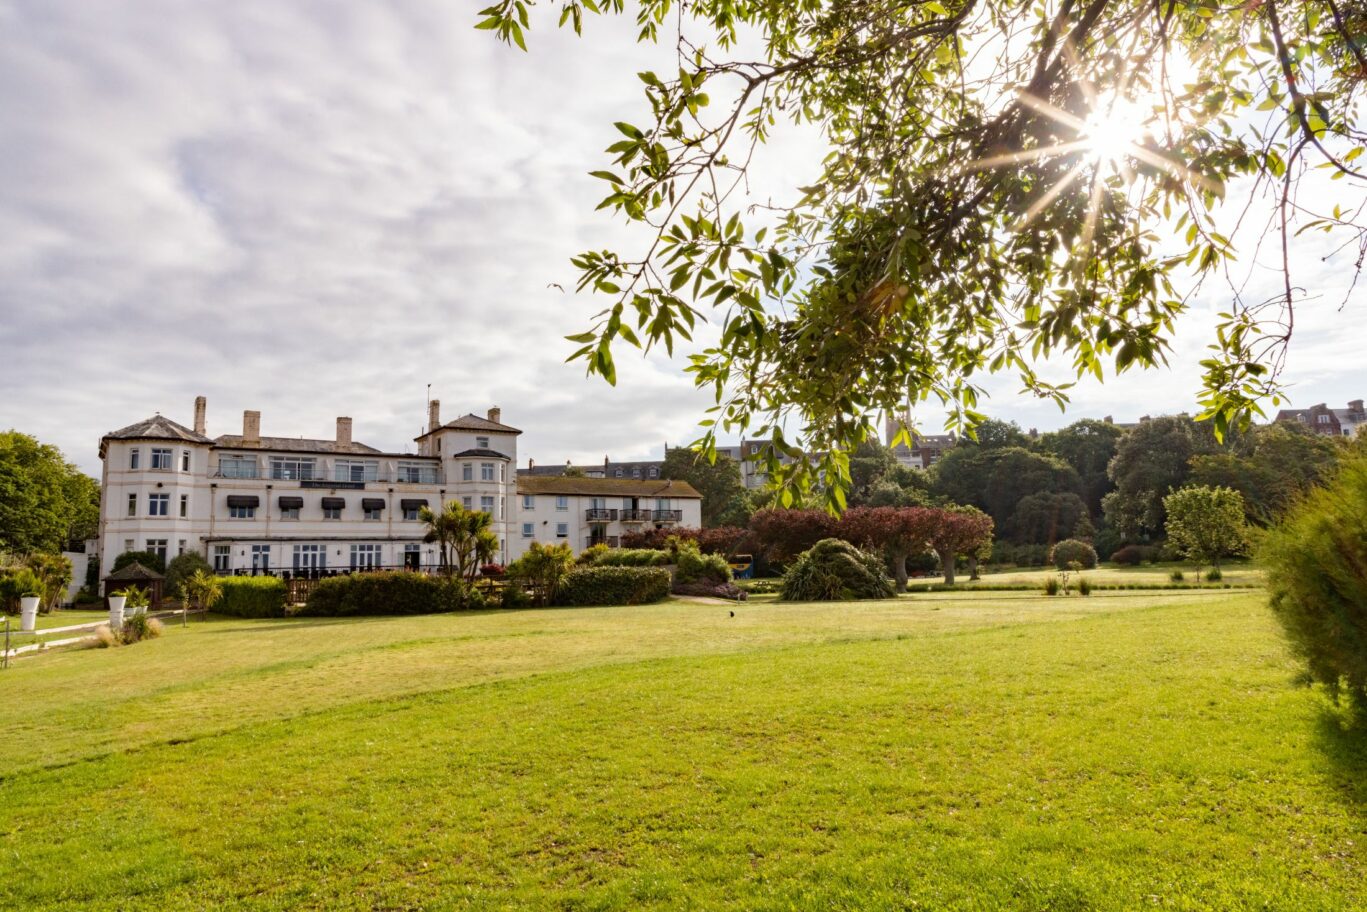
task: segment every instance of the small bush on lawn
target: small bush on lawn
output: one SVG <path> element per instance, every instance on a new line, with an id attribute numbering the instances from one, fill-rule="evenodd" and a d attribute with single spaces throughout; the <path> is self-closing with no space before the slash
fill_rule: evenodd
<path id="1" fill-rule="evenodd" d="M 1137 566 L 1145 560 L 1145 549 L 1141 546 L 1132 544 L 1123 546 L 1111 554 L 1110 560 L 1114 563 L 1125 566 Z"/>
<path id="2" fill-rule="evenodd" d="M 1219 567 L 1213 567 L 1204 575 L 1207 582 L 1219 582 L 1224 578 L 1221 570 Z"/>
<path id="3" fill-rule="evenodd" d="M 626 549 L 622 548 L 614 549 L 608 548 L 597 554 L 591 566 L 648 567 L 664 566 L 670 563 L 670 552 L 650 549 Z"/>
<path id="4" fill-rule="evenodd" d="M 749 594 L 770 594 L 777 593 L 781 587 L 781 580 L 769 579 L 755 579 L 743 581 L 737 585 Z"/>
<path id="5" fill-rule="evenodd" d="M 718 582 L 710 580 L 701 580 L 689 583 L 680 583 L 676 581 L 671 592 L 678 595 L 709 597 L 738 601 L 746 600 L 748 596 L 746 591 L 740 588 L 734 582 Z"/>
<path id="6" fill-rule="evenodd" d="M 248 577 L 222 577 L 222 595 L 213 608 L 216 613 L 246 618 L 277 618 L 286 617 L 287 587 L 283 580 L 271 576 Z"/>
<path id="7" fill-rule="evenodd" d="M 409 571 L 387 571 L 345 575 L 320 580 L 310 593 L 306 603 L 291 610 L 293 616 L 393 616 L 443 613 L 483 606 L 484 600 L 473 588 L 460 579 L 426 575 Z"/>
<path id="8" fill-rule="evenodd" d="M 520 587 L 525 584 L 530 587 L 537 605 L 554 604 L 558 589 L 564 577 L 575 565 L 575 558 L 569 544 L 545 545 L 534 541 L 523 555 L 507 567 L 508 584 Z"/>
<path id="9" fill-rule="evenodd" d="M 1050 553 L 1050 561 L 1057 569 L 1064 570 L 1072 569 L 1072 564 L 1078 564 L 1084 569 L 1090 569 L 1095 568 L 1097 561 L 1097 554 L 1089 543 L 1075 539 L 1066 539 L 1055 544 Z"/>
<path id="10" fill-rule="evenodd" d="M 1092 589 L 1092 583 L 1085 577 L 1080 576 L 1078 580 L 1077 586 L 1079 594 L 1083 596 L 1090 596 Z"/>
<path id="11" fill-rule="evenodd" d="M 144 614 L 137 614 L 125 617 L 121 627 L 118 631 L 113 631 L 108 624 L 99 625 L 93 632 L 93 636 L 89 643 L 90 648 L 107 648 L 131 644 L 161 636 L 163 632 L 163 626 L 159 621 Z"/>
<path id="12" fill-rule="evenodd" d="M 1313 490 L 1267 534 L 1260 552 L 1266 567 L 1270 605 L 1298 654 L 1307 664 L 1310 679 L 1325 685 L 1333 695 L 1359 710 L 1367 710 L 1367 457 L 1346 459 L 1335 478 L 1326 486 Z"/>
<path id="13" fill-rule="evenodd" d="M 865 552 L 842 540 L 824 539 L 797 557 L 785 574 L 779 597 L 785 601 L 814 601 L 895 598 L 895 586 L 886 573 L 882 556 Z"/>
<path id="14" fill-rule="evenodd" d="M 1175 569 L 1170 572 L 1169 577 L 1172 582 L 1181 582 L 1185 580 L 1184 572 L 1180 569 Z"/>
<path id="15" fill-rule="evenodd" d="M 186 596 L 184 585 L 198 570 L 211 575 L 214 569 L 203 556 L 196 552 L 188 551 L 173 558 L 167 565 L 165 576 L 164 591 L 168 597 L 184 600 Z"/>
<path id="16" fill-rule="evenodd" d="M 1061 590 L 1061 582 L 1057 576 L 1051 576 L 1045 580 L 1044 589 L 1044 593 L 1048 596 L 1057 596 Z"/>
<path id="17" fill-rule="evenodd" d="M 565 575 L 560 584 L 555 603 L 570 606 L 596 606 L 644 604 L 661 600 L 669 594 L 671 581 L 669 571 L 660 567 L 595 566 L 574 569 Z"/>

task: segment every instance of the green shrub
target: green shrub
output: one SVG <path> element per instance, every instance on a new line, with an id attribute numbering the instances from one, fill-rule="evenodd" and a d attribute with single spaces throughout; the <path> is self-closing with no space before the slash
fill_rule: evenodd
<path id="1" fill-rule="evenodd" d="M 1173 582 L 1181 582 L 1185 580 L 1184 572 L 1180 569 L 1173 569 L 1169 575 L 1169 579 Z"/>
<path id="2" fill-rule="evenodd" d="M 163 633 L 162 623 L 141 613 L 124 618 L 121 628 L 117 632 L 117 638 L 123 644 L 130 644 L 158 637 Z"/>
<path id="3" fill-rule="evenodd" d="M 664 566 L 671 562 L 670 552 L 650 549 L 626 549 L 622 548 L 614 549 L 608 548 L 599 553 L 594 559 L 593 566 L 600 566 L 651 567 Z"/>
<path id="4" fill-rule="evenodd" d="M 526 585 L 531 587 L 533 598 L 538 605 L 553 604 L 563 577 L 575 566 L 575 559 L 569 544 L 545 545 L 534 541 L 523 555 L 508 566 L 506 576 L 509 584 Z"/>
<path id="5" fill-rule="evenodd" d="M 1139 566 L 1146 558 L 1146 549 L 1141 546 L 1131 544 L 1122 547 L 1112 553 L 1110 559 L 1114 563 L 1127 566 Z"/>
<path id="6" fill-rule="evenodd" d="M 148 569 L 165 574 L 166 568 L 165 560 L 153 552 L 143 551 L 125 551 L 116 557 L 112 568 L 115 572 L 135 562 Z"/>
<path id="7" fill-rule="evenodd" d="M 785 601 L 822 601 L 890 598 L 895 597 L 895 587 L 886 572 L 883 558 L 861 550 L 840 539 L 824 539 L 796 558 L 785 574 L 779 597 Z"/>
<path id="8" fill-rule="evenodd" d="M 1048 596 L 1057 596 L 1060 592 L 1062 587 L 1059 578 L 1052 575 L 1046 579 L 1044 586 L 1044 593 Z"/>
<path id="9" fill-rule="evenodd" d="M 1294 650 L 1307 663 L 1310 679 L 1325 685 L 1333 695 L 1360 710 L 1367 709 L 1367 456 L 1347 459 L 1329 485 L 1312 491 L 1269 531 L 1261 547 L 1271 607 L 1287 633 Z"/>
<path id="10" fill-rule="evenodd" d="M 1219 567 L 1211 567 L 1204 576 L 1207 582 L 1219 582 L 1224 578 L 1221 570 Z"/>
<path id="11" fill-rule="evenodd" d="M 1090 580 L 1080 575 L 1077 584 L 1078 591 L 1081 596 L 1090 596 L 1093 587 Z"/>
<path id="12" fill-rule="evenodd" d="M 600 558 L 610 550 L 608 544 L 600 542 L 589 547 L 580 552 L 575 562 L 580 565 L 592 565 L 598 562 Z"/>
<path id="13" fill-rule="evenodd" d="M 1050 553 L 1049 562 L 1058 569 L 1063 570 L 1073 569 L 1075 563 L 1085 570 L 1095 568 L 1097 564 L 1097 555 L 1091 544 L 1077 539 L 1065 539 L 1055 544 Z"/>
<path id="14" fill-rule="evenodd" d="M 287 586 L 282 580 L 269 576 L 247 577 L 222 577 L 222 596 L 213 608 L 215 612 L 238 617 L 251 618 L 277 618 L 286 616 Z"/>
<path id="15" fill-rule="evenodd" d="M 776 593 L 780 590 L 781 584 L 781 580 L 771 579 L 753 579 L 741 581 L 736 585 L 751 594 L 769 594 Z"/>
<path id="16" fill-rule="evenodd" d="M 576 568 L 563 576 L 555 603 L 570 606 L 634 605 L 659 601 L 669 594 L 671 580 L 668 570 L 655 567 L 609 566 Z"/>
<path id="17" fill-rule="evenodd" d="M 0 613 L 19 613 L 21 604 L 19 599 L 30 596 L 41 596 L 43 590 L 41 578 L 28 567 L 0 568 Z"/>
<path id="18" fill-rule="evenodd" d="M 214 571 L 209 562 L 197 552 L 188 551 L 175 557 L 168 563 L 165 574 L 164 592 L 169 597 L 182 600 L 186 597 L 184 583 L 198 571 L 211 575 Z"/>
<path id="19" fill-rule="evenodd" d="M 532 598 L 518 581 L 510 581 L 500 589 L 500 604 L 502 608 L 511 609 L 527 607 L 532 604 Z"/>
<path id="20" fill-rule="evenodd" d="M 313 587 L 305 604 L 291 609 L 290 614 L 300 616 L 391 616 L 445 613 L 473 607 L 475 592 L 471 586 L 458 578 L 426 575 L 409 571 L 385 571 L 350 574 L 322 579 Z M 481 608 L 484 603 L 482 595 L 477 602 Z"/>
<path id="21" fill-rule="evenodd" d="M 678 542 L 676 561 L 675 585 L 689 585 L 697 583 L 709 584 L 715 587 L 730 582 L 732 578 L 732 572 L 725 558 L 717 554 L 703 554 L 695 541 L 685 541 Z"/>

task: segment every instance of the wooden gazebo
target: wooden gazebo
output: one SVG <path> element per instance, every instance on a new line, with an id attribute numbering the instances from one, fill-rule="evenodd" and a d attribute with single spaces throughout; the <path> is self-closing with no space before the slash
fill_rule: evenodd
<path id="1" fill-rule="evenodd" d="M 105 598 L 123 589 L 133 586 L 145 589 L 149 592 L 149 609 L 154 610 L 158 608 L 163 594 L 164 576 L 135 561 L 103 578 L 103 594 Z"/>

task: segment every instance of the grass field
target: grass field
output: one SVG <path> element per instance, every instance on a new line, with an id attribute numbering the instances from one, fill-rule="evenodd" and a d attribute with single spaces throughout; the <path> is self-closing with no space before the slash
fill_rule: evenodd
<path id="1" fill-rule="evenodd" d="M 1023 593 L 935 594 L 864 604 L 708 606 L 680 603 L 634 608 L 527 611 L 393 619 L 200 622 L 131 648 L 51 654 L 18 662 L 0 682 L 0 908 L 501 909 L 1367 909 L 1367 751 L 1336 727 L 1316 695 L 1292 685 L 1295 670 L 1256 592 L 1112 592 L 1063 600 Z"/>

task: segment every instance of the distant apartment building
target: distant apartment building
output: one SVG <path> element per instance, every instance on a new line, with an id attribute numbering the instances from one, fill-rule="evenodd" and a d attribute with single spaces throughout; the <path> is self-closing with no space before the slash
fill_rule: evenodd
<path id="1" fill-rule="evenodd" d="M 571 464 L 537 465 L 530 460 L 527 467 L 518 470 L 519 478 L 563 476 L 567 471 L 590 478 L 637 480 L 651 480 L 660 479 L 665 460 L 614 461 L 606 455 L 601 464 Z M 767 481 L 762 461 L 767 441 L 750 441 L 743 439 L 740 443 L 732 445 L 717 445 L 716 452 L 720 455 L 725 455 L 737 462 L 744 485 L 751 490 L 764 487 Z M 789 464 L 794 460 L 785 455 L 781 457 L 782 464 Z M 665 449 L 666 455 L 671 449 L 666 442 Z"/>
<path id="2" fill-rule="evenodd" d="M 1346 408 L 1329 408 L 1325 402 L 1306 409 L 1284 409 L 1279 411 L 1273 421 L 1279 423 L 1298 423 L 1314 433 L 1329 436 L 1355 436 L 1367 422 L 1367 412 L 1364 408 L 1364 400 L 1351 400 Z"/>
<path id="3" fill-rule="evenodd" d="M 903 441 L 893 445 L 900 432 L 902 422 L 910 424 L 910 415 L 897 416 L 889 415 L 885 421 L 885 445 L 892 448 L 894 458 L 903 465 L 924 470 L 929 468 L 940 460 L 944 454 L 959 444 L 956 435 L 952 433 L 942 435 L 914 434 L 910 446 Z"/>
<path id="4" fill-rule="evenodd" d="M 245 411 L 240 433 L 207 436 L 205 400 L 196 399 L 193 425 L 188 427 L 159 414 L 103 436 L 99 447 L 103 464 L 100 533 L 101 577 L 108 574 L 117 555 L 125 551 L 146 549 L 168 560 L 189 550 L 202 554 L 219 573 L 318 572 L 393 567 L 431 568 L 438 560 L 435 545 L 423 541 L 427 529 L 418 517 L 423 506 L 439 512 L 450 500 L 491 514 L 502 563 L 522 555 L 530 541 L 568 541 L 579 550 L 586 541 L 619 538 L 623 531 L 645 525 L 700 524 L 700 495 L 686 484 L 628 480 L 609 491 L 530 478 L 526 492 L 516 471 L 518 429 L 503 423 L 498 407 L 442 423 L 438 401 L 430 401 L 427 430 L 415 439 L 415 453 L 386 452 L 353 439 L 351 417 L 337 417 L 334 439 L 263 436 L 261 412 Z"/>

